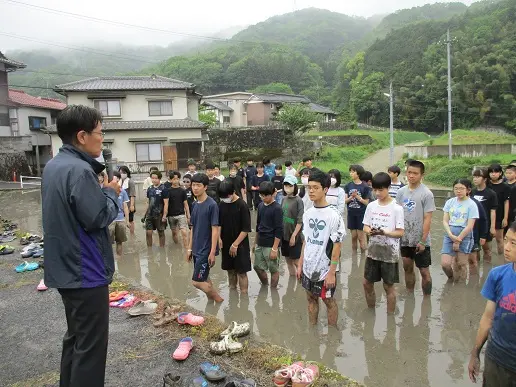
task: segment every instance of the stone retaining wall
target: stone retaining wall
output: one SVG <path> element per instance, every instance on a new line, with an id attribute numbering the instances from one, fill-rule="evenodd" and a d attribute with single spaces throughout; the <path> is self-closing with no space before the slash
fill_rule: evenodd
<path id="1" fill-rule="evenodd" d="M 498 154 L 512 154 L 516 153 L 516 144 L 471 144 L 467 145 L 453 145 L 452 150 L 453 156 L 468 157 L 474 157 Z M 409 157 L 427 158 L 434 156 L 448 156 L 448 145 L 415 146 L 407 145 L 406 149 Z"/>

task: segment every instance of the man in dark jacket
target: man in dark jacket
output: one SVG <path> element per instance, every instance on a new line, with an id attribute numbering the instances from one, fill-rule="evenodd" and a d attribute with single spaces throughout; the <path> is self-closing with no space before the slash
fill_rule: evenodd
<path id="1" fill-rule="evenodd" d="M 105 176 L 102 189 L 98 182 L 97 174 L 105 167 L 94 159 L 101 155 L 103 138 L 102 117 L 99 111 L 89 107 L 72 105 L 63 110 L 57 118 L 57 132 L 64 144 L 57 155 L 46 164 L 42 180 L 42 209 L 45 244 L 45 284 L 50 287 L 57 288 L 63 300 L 68 328 L 63 340 L 61 364 L 60 387 L 104 387 L 106 358 L 108 343 L 109 311 L 109 295 L 108 286 L 111 282 L 114 270 L 114 259 L 109 237 L 108 227 L 117 216 L 120 187 L 115 181 L 109 182 Z"/>

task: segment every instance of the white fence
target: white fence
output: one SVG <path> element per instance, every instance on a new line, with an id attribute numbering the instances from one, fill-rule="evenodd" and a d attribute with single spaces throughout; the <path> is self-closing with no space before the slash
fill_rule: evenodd
<path id="1" fill-rule="evenodd" d="M 20 185 L 22 189 L 25 188 L 39 188 L 41 185 L 41 178 L 39 177 L 33 177 L 20 175 Z"/>

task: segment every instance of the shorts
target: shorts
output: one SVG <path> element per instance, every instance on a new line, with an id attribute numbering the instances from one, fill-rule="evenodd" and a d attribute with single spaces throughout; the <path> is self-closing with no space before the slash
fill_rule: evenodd
<path id="1" fill-rule="evenodd" d="M 333 298 L 335 293 L 336 287 L 330 289 L 326 289 L 324 282 L 324 280 L 320 281 L 313 281 L 308 278 L 303 272 L 302 277 L 302 285 L 305 290 L 309 293 L 316 297 L 319 297 L 324 300 L 325 299 Z"/>
<path id="2" fill-rule="evenodd" d="M 481 386 L 485 387 L 516 386 L 516 373 L 500 365 L 491 359 L 487 356 L 485 356 L 484 361 L 483 384 Z"/>
<path id="3" fill-rule="evenodd" d="M 149 231 L 150 230 L 156 230 L 160 232 L 164 231 L 166 228 L 166 222 L 163 222 L 161 218 L 157 218 L 147 217 L 145 220 L 145 229 Z"/>
<path id="4" fill-rule="evenodd" d="M 470 232 L 462 241 L 459 246 L 459 252 L 465 254 L 469 254 L 473 251 L 474 243 L 473 232 Z M 447 254 L 445 255 L 455 256 L 456 252 L 453 249 L 453 242 L 448 235 L 445 234 L 443 238 L 443 244 L 441 254 Z M 450 229 L 453 235 L 457 236 L 461 233 L 464 228 L 456 226 L 450 226 Z"/>
<path id="5" fill-rule="evenodd" d="M 352 212 L 350 213 L 348 209 L 347 221 L 347 225 L 349 230 L 363 230 L 363 221 L 365 213 L 363 212 L 356 213 Z"/>
<path id="6" fill-rule="evenodd" d="M 112 243 L 116 243 L 119 244 L 123 243 L 127 241 L 126 228 L 125 222 L 119 221 L 114 221 L 109 227 L 110 235 Z"/>
<path id="7" fill-rule="evenodd" d="M 135 211 L 131 212 L 130 210 L 129 215 L 129 221 L 130 223 L 134 222 L 134 219 Z"/>
<path id="8" fill-rule="evenodd" d="M 392 285 L 399 282 L 399 266 L 398 262 L 393 263 L 380 261 L 367 257 L 364 270 L 364 278 L 369 282 L 374 283 L 383 280 L 384 283 L 388 285 Z"/>
<path id="9" fill-rule="evenodd" d="M 283 239 L 281 245 L 281 252 L 284 257 L 292 259 L 299 259 L 301 255 L 302 247 L 302 242 L 300 237 L 296 237 L 296 242 L 294 246 L 290 246 L 289 241 Z"/>
<path id="10" fill-rule="evenodd" d="M 251 262 L 250 251 L 249 246 L 242 246 L 242 244 L 238 246 L 237 253 L 235 257 L 229 256 L 229 249 L 223 248 L 221 254 L 222 257 L 221 262 L 221 268 L 226 271 L 233 270 L 240 274 L 244 274 L 251 271 Z"/>
<path id="11" fill-rule="evenodd" d="M 417 268 L 428 268 L 431 264 L 431 254 L 430 247 L 426 246 L 424 251 L 420 253 L 417 253 L 416 247 L 403 246 L 400 248 L 401 256 L 404 258 L 409 258 L 414 261 Z"/>
<path id="12" fill-rule="evenodd" d="M 210 266 L 208 260 L 208 256 L 195 256 L 194 254 L 193 258 L 194 266 L 194 270 L 192 278 L 192 281 L 197 282 L 206 282 L 208 279 L 210 271 Z"/>
<path id="13" fill-rule="evenodd" d="M 186 215 L 182 215 L 172 216 L 168 216 L 168 223 L 171 229 L 178 229 L 176 228 L 183 229 L 187 229 L 188 227 L 187 218 L 186 220 Z"/>
<path id="14" fill-rule="evenodd" d="M 256 246 L 255 250 L 255 254 L 254 269 L 257 270 L 268 271 L 273 274 L 279 271 L 279 260 L 280 256 L 278 255 L 277 259 L 270 259 L 270 254 L 273 248 L 269 247 Z"/>

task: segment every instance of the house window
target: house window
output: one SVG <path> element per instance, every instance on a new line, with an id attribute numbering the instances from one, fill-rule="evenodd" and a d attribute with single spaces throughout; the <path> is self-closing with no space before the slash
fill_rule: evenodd
<path id="1" fill-rule="evenodd" d="M 29 129 L 32 130 L 39 130 L 46 127 L 46 118 L 44 117 L 36 117 L 30 116 L 28 117 L 29 121 Z"/>
<path id="2" fill-rule="evenodd" d="M 172 108 L 172 101 L 168 100 L 170 101 L 149 101 L 149 116 L 169 116 L 173 115 Z"/>
<path id="3" fill-rule="evenodd" d="M 159 143 L 140 143 L 136 145 L 136 161 L 140 162 L 141 161 L 161 161 L 162 157 L 161 144 Z"/>
<path id="4" fill-rule="evenodd" d="M 229 124 L 230 122 L 230 116 L 223 116 L 223 123 L 225 124 Z"/>
<path id="5" fill-rule="evenodd" d="M 104 117 L 120 117 L 121 115 L 121 105 L 120 100 L 95 100 L 94 103 L 94 107 L 100 111 Z"/>

